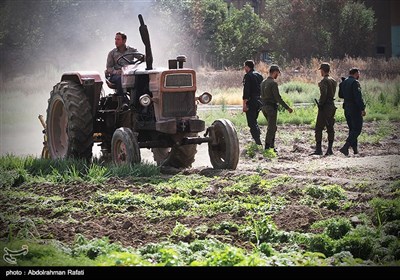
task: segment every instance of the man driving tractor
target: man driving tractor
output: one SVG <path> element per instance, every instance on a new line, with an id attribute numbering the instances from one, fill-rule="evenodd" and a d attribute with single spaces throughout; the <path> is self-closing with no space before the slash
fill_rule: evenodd
<path id="1" fill-rule="evenodd" d="M 115 36 L 115 44 L 116 48 L 112 49 L 109 53 L 107 59 L 106 68 L 105 72 L 107 80 L 112 84 L 111 87 L 116 88 L 116 96 L 124 96 L 121 80 L 122 66 L 129 64 L 125 59 L 118 59 L 123 55 L 132 53 L 133 58 L 143 59 L 143 55 L 139 54 L 136 48 L 126 45 L 127 35 L 123 32 L 117 32 Z"/>

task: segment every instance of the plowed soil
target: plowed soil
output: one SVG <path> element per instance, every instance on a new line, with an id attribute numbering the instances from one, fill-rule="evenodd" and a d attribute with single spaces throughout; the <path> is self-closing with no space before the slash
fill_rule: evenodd
<path id="1" fill-rule="evenodd" d="M 264 179 L 271 180 L 285 176 L 292 179 L 288 182 L 284 181 L 268 191 L 256 185 L 251 187 L 249 193 L 232 193 L 232 199 L 237 199 L 241 196 L 269 194 L 273 197 L 283 197 L 288 201 L 283 208 L 271 212 L 272 219 L 280 230 L 307 232 L 315 221 L 335 216 L 342 216 L 353 218 L 358 214 L 372 211 L 367 202 L 374 197 L 391 197 L 394 190 L 389 188 L 393 182 L 400 180 L 400 123 L 390 123 L 391 131 L 381 139 L 375 138 L 382 124 L 375 122 L 365 124 L 363 130 L 365 137 L 359 148 L 361 154 L 346 157 L 338 151 L 346 138 L 347 128 L 343 123 L 335 126 L 337 133 L 333 156 L 314 156 L 309 154 L 313 151 L 313 130 L 308 126 L 287 125 L 278 127 L 276 146 L 278 150 L 278 158 L 267 159 L 259 152 L 252 159 L 246 154 L 246 146 L 251 140 L 247 127 L 239 131 L 241 155 L 237 170 L 214 170 L 210 164 L 206 144 L 199 145 L 195 163 L 192 168 L 183 170 L 162 168 L 161 180 L 167 180 L 177 174 L 189 175 L 196 174 L 214 179 L 208 188 L 200 193 L 193 189 L 189 195 L 199 196 L 203 199 L 217 199 L 220 191 L 230 185 L 234 177 L 242 175 L 262 174 Z M 235 213 L 223 212 L 211 215 L 195 216 L 178 215 L 174 217 L 148 217 L 141 205 L 129 204 L 114 206 L 104 203 L 100 208 L 93 204 L 98 193 L 129 190 L 133 194 L 144 193 L 157 197 L 161 193 L 145 178 L 110 178 L 105 184 L 95 185 L 76 183 L 67 185 L 34 184 L 17 186 L 14 190 L 31 193 L 31 197 L 2 197 L 0 205 L 0 212 L 4 215 L 17 215 L 21 219 L 14 221 L 13 230 L 16 234 L 19 229 L 28 227 L 26 218 L 36 221 L 31 233 L 45 239 L 50 238 L 71 244 L 78 232 L 88 238 L 100 238 L 106 236 L 113 242 L 120 242 L 124 245 L 136 247 L 152 242 L 159 242 L 167 239 L 178 221 L 191 229 L 205 224 L 208 230 L 198 234 L 195 238 L 206 238 L 210 236 L 243 248 L 251 248 L 247 239 L 239 236 L 235 229 L 230 229 L 229 235 L 224 234 L 213 226 L 227 221 L 242 225 L 247 211 L 241 210 Z M 346 190 L 346 200 L 352 202 L 353 206 L 346 210 L 321 207 L 316 212 L 314 207 L 300 202 L 304 195 L 301 191 L 308 184 L 319 185 L 337 184 Z M 0 219 L 1 238 L 6 237 L 9 232 L 10 221 Z M 145 160 L 152 161 L 151 154 L 145 150 L 142 155 Z M 161 195 L 165 196 L 177 191 L 172 189 L 164 191 Z M 32 202 L 35 197 L 50 198 Z M 190 241 L 193 237 L 185 236 L 184 241 Z M 61 197 L 55 203 L 51 197 Z M 67 210 L 61 211 L 64 205 L 69 205 Z M 45 207 L 47 203 L 52 203 L 52 207 Z M 57 207 L 61 207 L 59 212 L 53 210 Z M 263 135 L 267 132 L 263 126 Z"/>

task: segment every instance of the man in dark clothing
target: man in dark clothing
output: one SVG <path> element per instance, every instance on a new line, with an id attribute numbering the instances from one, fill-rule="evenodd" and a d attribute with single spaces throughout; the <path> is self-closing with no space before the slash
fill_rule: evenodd
<path id="1" fill-rule="evenodd" d="M 265 141 L 265 149 L 273 148 L 275 151 L 275 136 L 277 129 L 277 122 L 278 104 L 281 104 L 290 113 L 294 112 L 282 99 L 279 92 L 278 85 L 275 80 L 280 73 L 280 68 L 276 65 L 271 65 L 269 71 L 269 75 L 261 84 L 261 99 L 263 104 L 262 111 L 264 115 L 268 122 L 267 131 Z"/>
<path id="2" fill-rule="evenodd" d="M 246 114 L 247 122 L 251 135 L 257 145 L 262 145 L 260 138 L 261 133 L 257 121 L 259 113 L 261 107 L 260 96 L 260 85 L 263 79 L 262 75 L 258 72 L 254 70 L 254 63 L 251 59 L 244 62 L 244 68 L 246 73 L 243 79 L 243 97 L 242 95 L 243 103 L 243 110 Z"/>
<path id="3" fill-rule="evenodd" d="M 358 143 L 357 139 L 361 132 L 363 123 L 363 118 L 366 114 L 365 109 L 365 104 L 362 97 L 361 88 L 360 84 L 358 81 L 360 73 L 359 68 L 352 68 L 349 72 L 349 77 L 342 82 L 339 86 L 339 97 L 344 99 L 343 105 L 345 117 L 348 125 L 349 130 L 349 134 L 344 145 L 340 150 L 340 152 L 347 156 L 349 155 L 349 147 L 352 147 L 354 154 L 358 154 Z"/>
<path id="4" fill-rule="evenodd" d="M 336 90 L 337 83 L 334 79 L 329 76 L 330 69 L 330 65 L 327 63 L 322 63 L 319 69 L 323 78 L 319 83 L 320 93 L 320 97 L 317 103 L 318 107 L 318 113 L 315 128 L 315 132 L 316 148 L 312 155 L 322 155 L 322 133 L 325 127 L 327 128 L 328 140 L 328 148 L 325 155 L 332 155 L 333 153 L 332 147 L 334 140 L 334 128 L 335 118 L 334 118 L 336 110 L 337 109 L 334 104 L 334 98 Z"/>

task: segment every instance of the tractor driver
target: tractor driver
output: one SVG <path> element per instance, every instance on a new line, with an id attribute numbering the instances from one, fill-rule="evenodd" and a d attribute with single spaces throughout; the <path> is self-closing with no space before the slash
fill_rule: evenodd
<path id="1" fill-rule="evenodd" d="M 127 37 L 124 32 L 117 32 L 115 36 L 115 44 L 116 48 L 112 49 L 108 54 L 105 73 L 107 80 L 116 85 L 116 96 L 125 96 L 122 87 L 121 78 L 121 65 L 127 65 L 128 63 L 123 59 L 119 60 L 120 65 L 116 62 L 122 55 L 130 53 L 136 53 L 137 49 L 126 45 Z M 142 56 L 138 55 L 136 58 L 140 58 Z"/>

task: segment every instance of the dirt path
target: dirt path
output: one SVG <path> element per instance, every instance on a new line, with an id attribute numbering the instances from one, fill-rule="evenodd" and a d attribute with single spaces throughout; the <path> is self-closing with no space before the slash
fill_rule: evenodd
<path id="1" fill-rule="evenodd" d="M 246 146 L 251 138 L 246 128 L 239 131 L 241 155 L 237 169 L 237 172 L 248 171 L 267 170 L 271 173 L 312 178 L 311 177 L 335 181 L 342 180 L 364 181 L 371 180 L 395 180 L 400 178 L 400 140 L 397 135 L 400 135 L 400 127 L 399 123 L 391 123 L 391 132 L 387 135 L 378 141 L 376 135 L 380 125 L 379 123 L 366 123 L 364 127 L 363 133 L 366 134 L 364 142 L 359 145 L 360 153 L 354 156 L 350 149 L 350 156 L 345 156 L 338 151 L 345 140 L 347 128 L 344 124 L 336 124 L 337 137 L 334 147 L 334 156 L 314 156 L 310 155 L 313 150 L 313 130 L 308 126 L 287 125 L 280 128 L 277 137 L 278 157 L 273 159 L 264 158 L 259 151 L 254 158 L 249 158 L 246 154 Z M 199 145 L 193 168 L 198 169 L 212 168 L 208 156 L 207 145 Z M 145 152 L 143 158 L 152 162 L 152 156 L 150 152 Z M 261 128 L 264 130 L 262 135 L 265 135 L 265 128 Z"/>

